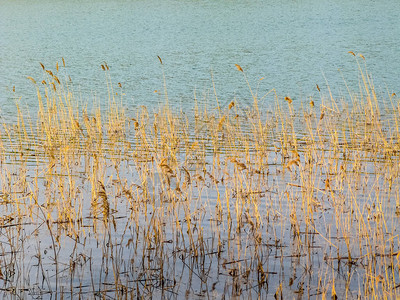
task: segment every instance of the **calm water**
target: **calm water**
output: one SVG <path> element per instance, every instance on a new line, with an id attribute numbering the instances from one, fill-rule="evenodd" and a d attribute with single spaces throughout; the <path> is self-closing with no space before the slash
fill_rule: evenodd
<path id="1" fill-rule="evenodd" d="M 350 51 L 364 55 L 378 91 L 400 94 L 400 28 L 398 24 L 400 1 L 311 0 L 261 1 L 254 0 L 232 1 L 153 1 L 88 1 L 0 0 L 0 123 L 14 120 L 16 98 L 29 106 L 36 104 L 36 90 L 26 76 L 32 76 L 40 82 L 43 72 L 39 63 L 54 71 L 63 56 L 68 64 L 64 75 L 70 74 L 78 97 L 89 104 L 95 98 L 105 102 L 107 90 L 105 76 L 100 66 L 107 61 L 113 82 L 122 84 L 127 108 L 143 105 L 154 107 L 165 98 L 153 90 L 163 90 L 163 71 L 157 56 L 163 59 L 170 103 L 189 111 L 193 107 L 195 90 L 199 99 L 206 98 L 214 108 L 212 77 L 221 103 L 227 105 L 233 98 L 245 102 L 250 100 L 250 93 L 242 73 L 236 70 L 235 63 L 242 66 L 252 87 L 262 94 L 274 88 L 281 97 L 289 95 L 297 102 L 310 96 L 320 98 L 315 84 L 320 85 L 322 93 L 328 94 L 327 81 L 336 95 L 346 95 L 345 80 L 354 92 L 358 89 L 358 66 Z M 109 256 L 111 235 L 118 252 L 114 260 L 121 264 L 120 275 L 134 291 L 142 278 L 138 270 L 145 270 L 132 244 L 142 250 L 148 246 L 142 240 L 151 225 L 140 209 L 130 220 L 127 200 L 119 202 L 115 193 L 115 216 L 118 227 L 99 237 L 87 228 L 88 236 L 79 235 L 73 246 L 67 235 L 60 235 L 62 240 L 58 257 L 61 270 L 58 274 L 52 257 L 53 245 L 41 214 L 31 223 L 23 224 L 25 230 L 9 225 L 14 241 L 1 231 L 0 240 L 4 255 L 0 267 L 10 279 L 1 281 L 4 293 L 14 291 L 5 289 L 15 284 L 20 294 L 41 295 L 58 289 L 53 286 L 57 280 L 61 283 L 58 291 L 71 286 L 71 295 L 76 292 L 96 296 L 94 292 L 114 283 L 112 275 L 102 275 L 114 262 L 103 259 Z M 301 178 L 295 173 L 285 172 L 277 153 L 271 152 L 269 171 L 260 198 L 267 203 L 259 211 L 264 223 L 263 232 L 265 260 L 270 275 L 271 289 L 261 290 L 260 295 L 273 295 L 281 282 L 288 282 L 285 287 L 294 298 L 304 283 L 313 294 L 319 285 L 318 277 L 330 278 L 331 266 L 323 261 L 323 255 L 339 257 L 322 238 L 316 235 L 314 251 L 306 257 L 293 255 L 302 249 L 291 240 L 290 206 L 281 205 L 289 183 L 294 181 L 292 199 L 301 198 Z M 40 188 L 40 203 L 47 201 L 58 203 L 64 186 L 69 184 L 59 161 L 52 176 L 47 174 L 54 166 L 32 154 L 32 161 L 21 155 L 16 148 L 7 145 L 3 148 L 14 155 L 0 169 L 0 183 L 10 189 L 9 194 L 21 200 L 18 184 L 23 181 L 32 186 L 36 183 Z M 208 290 L 213 290 L 215 298 L 221 298 L 226 291 L 226 269 L 221 273 L 215 269 L 222 262 L 211 251 L 217 248 L 209 240 L 214 239 L 213 210 L 219 196 L 238 188 L 232 183 L 221 183 L 217 194 L 210 176 L 203 195 L 197 182 L 190 199 L 197 199 L 190 208 L 202 227 L 211 253 L 206 262 L 210 270 Z M 395 187 L 392 194 L 385 194 L 387 166 L 367 161 L 361 181 L 367 184 L 374 183 L 368 193 L 359 191 L 359 203 L 371 205 L 375 198 L 398 199 Z M 92 184 L 86 172 L 93 169 L 90 152 L 86 161 L 81 156 L 73 163 L 77 186 L 77 202 L 83 203 L 83 226 L 90 229 Z M 119 177 L 112 172 L 120 170 L 122 178 L 139 187 L 139 170 L 148 168 L 145 162 L 128 159 L 116 168 L 110 167 L 104 175 L 107 191 L 113 191 L 112 178 Z M 340 239 L 328 193 L 320 193 L 317 200 L 327 207 L 314 215 L 323 237 L 333 232 L 332 239 Z M 204 285 L 201 277 L 192 279 L 185 260 L 176 262 L 172 256 L 166 256 L 166 265 L 181 268 L 179 296 L 183 296 L 185 283 L 194 287 Z M 344 298 L 344 286 L 349 284 L 355 298 L 366 268 L 363 264 L 355 273 L 335 279 Z M 248 225 L 236 241 L 242 241 L 245 255 L 252 256 Z M 166 218 L 166 241 L 174 239 L 175 220 Z M 182 244 L 169 242 L 163 246 L 168 254 L 189 246 L 183 240 Z M 15 267 L 19 273 L 6 274 L 5 265 L 7 261 L 24 262 Z M 224 242 L 222 252 L 228 258 L 242 256 L 229 252 L 232 246 Z M 314 273 L 309 276 L 306 268 L 309 256 L 313 258 Z M 3 228 L 8 207 L 2 204 L 0 227 Z M 396 202 L 387 200 L 383 206 L 383 211 L 392 211 Z M 230 241 L 230 230 L 222 229 L 222 240 Z M 389 219 L 389 228 L 398 228 L 398 219 Z M 69 273 L 68 264 L 79 265 L 79 271 Z M 230 208 L 233 212 L 237 194 L 232 193 Z M 149 257 L 157 257 L 157 248 L 149 248 Z M 127 227 L 136 217 L 138 229 Z M 163 217 L 163 203 L 154 211 Z M 188 295 L 201 297 L 201 291 L 194 290 Z M 178 212 L 180 221 L 185 219 L 182 208 Z M 178 271 L 166 270 L 172 279 Z M 159 188 L 161 182 L 154 180 L 149 183 Z M 250 187 L 259 184 L 256 174 Z M 47 195 L 47 186 L 55 190 L 54 194 Z M 283 246 L 275 242 L 271 237 L 279 237 Z M 0 199 L 7 200 L 8 194 L 1 192 Z M 272 104 L 272 98 L 266 98 L 265 106 Z M 321 181 L 329 175 L 321 170 Z M 297 210 L 300 217 L 303 208 L 298 205 Z M 211 174 L 213 170 L 210 162 L 207 171 Z M 42 274 L 50 278 L 45 283 Z M 383 190 L 380 195 L 375 185 Z M 361 257 L 356 247 L 352 250 Z M 238 242 L 237 251 L 243 246 Z M 45 267 L 38 271 L 40 263 Z M 336 270 L 341 271 L 338 261 Z"/>
<path id="2" fill-rule="evenodd" d="M 244 101 L 249 98 L 248 88 L 242 74 L 236 70 L 234 64 L 239 64 L 245 69 L 251 85 L 255 88 L 260 78 L 265 78 L 260 85 L 260 93 L 275 88 L 279 95 L 301 98 L 318 95 L 315 85 L 326 87 L 325 77 L 329 84 L 338 94 L 345 93 L 342 75 L 354 90 L 358 88 L 357 65 L 353 57 L 348 52 L 362 53 L 367 59 L 368 68 L 374 76 L 376 85 L 383 91 L 396 92 L 399 86 L 400 64 L 399 58 L 400 40 L 400 28 L 398 24 L 400 2 L 392 0 L 374 1 L 311 1 L 172 1 L 75 1 L 13 1 L 3 0 L 0 5 L 0 96 L 1 114 L 3 119 L 14 105 L 12 98 L 21 97 L 27 104 L 35 101 L 35 92 L 26 75 L 40 80 L 42 71 L 38 62 L 44 63 L 46 68 L 54 70 L 57 61 L 64 57 L 67 63 L 67 71 L 84 101 L 91 101 L 96 94 L 101 99 L 106 90 L 105 79 L 100 66 L 105 60 L 111 68 L 112 82 L 122 82 L 128 103 L 152 105 L 164 99 L 153 91 L 162 89 L 162 71 L 157 55 L 164 60 L 170 102 L 190 108 L 196 89 L 199 99 L 203 93 L 211 92 L 210 101 L 214 98 L 212 94 L 211 71 L 219 98 L 225 103 L 235 98 Z M 11 93 L 14 85 L 17 93 Z"/>

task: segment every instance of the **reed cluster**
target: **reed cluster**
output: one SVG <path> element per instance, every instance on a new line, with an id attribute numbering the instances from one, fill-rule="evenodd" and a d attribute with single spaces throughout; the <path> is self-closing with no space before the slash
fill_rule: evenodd
<path id="1" fill-rule="evenodd" d="M 29 115 L 27 109 L 17 102 L 18 120 L 11 124 L 3 123 L 0 132 L 0 254 L 0 292 L 8 298 L 51 295 L 56 298 L 110 298 L 122 299 L 160 297 L 170 298 L 193 297 L 223 298 L 228 297 L 291 299 L 296 298 L 340 299 L 367 298 L 395 298 L 400 296 L 399 258 L 400 173 L 400 104 L 396 95 L 388 95 L 386 102 L 377 97 L 370 74 L 360 68 L 360 91 L 340 100 L 320 91 L 320 98 L 301 102 L 278 96 L 273 90 L 260 98 L 251 87 L 242 68 L 237 66 L 249 87 L 252 105 L 243 105 L 238 98 L 221 106 L 217 97 L 213 106 L 203 105 L 205 99 L 197 99 L 192 113 L 176 112 L 166 103 L 156 108 L 140 107 L 133 113 L 127 113 L 122 101 L 122 85 L 114 87 L 109 76 L 107 64 L 103 65 L 109 95 L 105 109 L 99 105 L 89 107 L 77 98 L 67 78 L 61 79 L 63 65 L 52 71 L 43 66 L 43 80 L 31 79 L 37 92 L 37 115 Z"/>

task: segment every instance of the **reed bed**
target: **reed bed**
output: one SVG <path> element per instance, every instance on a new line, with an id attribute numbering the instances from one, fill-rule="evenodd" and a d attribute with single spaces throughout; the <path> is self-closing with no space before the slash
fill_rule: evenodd
<path id="1" fill-rule="evenodd" d="M 251 105 L 244 105 L 238 98 L 221 106 L 218 97 L 211 107 L 198 98 L 191 114 L 177 111 L 169 106 L 165 87 L 165 103 L 156 108 L 140 107 L 128 114 L 124 105 L 122 85 L 113 86 L 107 64 L 103 64 L 109 95 L 106 106 L 81 104 L 67 78 L 61 79 L 65 61 L 52 71 L 43 66 L 43 79 L 30 78 L 37 93 L 37 108 L 29 110 L 17 101 L 18 120 L 11 124 L 3 123 L 0 132 L 0 242 L 0 292 L 4 298 L 106 298 L 120 299 L 143 298 L 216 298 L 333 299 L 396 298 L 400 296 L 399 200 L 400 109 L 398 96 L 389 94 L 385 102 L 377 96 L 370 75 L 360 67 L 360 90 L 341 100 L 320 92 L 320 97 L 302 102 L 279 96 L 272 90 L 261 98 L 251 87 L 242 68 L 237 65 L 249 87 Z"/>

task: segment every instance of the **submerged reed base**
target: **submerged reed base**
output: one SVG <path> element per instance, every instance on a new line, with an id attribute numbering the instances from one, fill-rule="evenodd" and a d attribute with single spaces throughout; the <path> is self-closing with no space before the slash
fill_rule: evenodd
<path id="1" fill-rule="evenodd" d="M 379 104 L 369 75 L 361 71 L 362 84 L 359 95 L 351 95 L 344 101 L 337 101 L 331 97 L 296 105 L 289 97 L 282 99 L 271 93 L 263 101 L 275 104 L 268 112 L 253 93 L 253 105 L 242 107 L 238 101 L 217 108 L 197 105 L 191 115 L 172 111 L 167 103 L 153 112 L 142 106 L 134 115 L 127 115 L 108 80 L 109 102 L 106 110 L 79 105 L 67 84 L 43 66 L 45 77 L 41 84 L 35 83 L 38 96 L 37 116 L 27 116 L 25 110 L 18 106 L 18 121 L 14 124 L 3 124 L 0 133 L 0 210 L 0 293 L 5 297 L 132 299 L 137 298 L 258 298 L 291 299 L 310 298 L 323 299 L 396 298 L 400 296 L 399 199 L 400 112 L 399 99 L 393 95 L 386 106 Z"/>

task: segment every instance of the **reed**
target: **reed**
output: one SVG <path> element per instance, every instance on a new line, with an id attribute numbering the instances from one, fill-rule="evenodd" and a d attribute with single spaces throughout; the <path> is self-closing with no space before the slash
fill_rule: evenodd
<path id="1" fill-rule="evenodd" d="M 398 298 L 400 288 L 400 252 L 398 231 L 400 212 L 399 118 L 400 112 L 399 100 L 395 94 L 390 94 L 386 100 L 377 95 L 370 74 L 359 64 L 360 86 L 344 100 L 335 99 L 330 91 L 316 86 L 321 98 L 301 100 L 278 96 L 273 89 L 259 98 L 257 88 L 252 88 L 243 67 L 236 65 L 251 93 L 251 106 L 244 106 L 238 98 L 222 107 L 216 95 L 218 106 L 215 110 L 197 100 L 193 115 L 174 111 L 169 107 L 165 76 L 163 81 L 165 103 L 157 107 L 141 107 L 129 115 L 110 78 L 108 65 L 103 63 L 108 93 L 105 108 L 96 103 L 89 108 L 75 97 L 63 61 L 53 70 L 43 67 L 43 79 L 29 77 L 37 94 L 37 116 L 30 113 L 17 101 L 18 118 L 15 124 L 2 124 L 0 131 L 0 195 L 2 216 L 0 220 L 0 268 L 1 292 L 4 297 L 42 297 L 49 294 L 56 298 L 72 297 L 95 298 L 206 297 L 210 298 L 233 297 L 318 298 Z"/>

